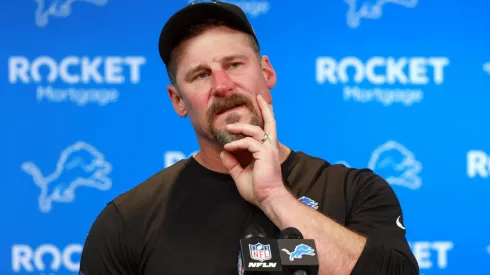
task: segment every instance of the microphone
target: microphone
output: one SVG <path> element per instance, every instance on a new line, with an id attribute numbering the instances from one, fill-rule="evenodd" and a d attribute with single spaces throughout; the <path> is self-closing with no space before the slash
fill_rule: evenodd
<path id="1" fill-rule="evenodd" d="M 277 244 L 277 240 L 268 238 L 267 237 L 263 229 L 257 224 L 253 224 L 245 230 L 244 236 L 240 241 L 240 249 L 238 255 L 238 262 L 237 266 L 239 275 L 254 274 L 259 274 L 263 275 L 268 274 L 282 274 L 282 267 Z"/>
<path id="2" fill-rule="evenodd" d="M 314 240 L 312 239 L 304 239 L 303 236 L 299 230 L 293 227 L 289 227 L 281 231 L 278 237 L 278 248 L 280 251 L 280 257 L 282 266 L 283 274 L 292 275 L 318 275 L 319 265 L 318 257 Z"/>

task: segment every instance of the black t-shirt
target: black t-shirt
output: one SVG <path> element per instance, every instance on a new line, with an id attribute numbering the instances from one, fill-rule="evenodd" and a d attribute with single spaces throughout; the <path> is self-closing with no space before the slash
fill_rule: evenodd
<path id="1" fill-rule="evenodd" d="M 92 226 L 85 242 L 80 265 L 81 274 L 88 275 L 130 274 L 147 275 L 238 275 L 237 265 L 239 242 L 250 222 L 261 224 L 268 236 L 275 237 L 279 231 L 259 209 L 242 199 L 230 175 L 209 171 L 191 157 L 164 169 L 137 186 L 114 199 L 101 212 Z M 317 210 L 353 231 L 367 237 L 368 241 L 361 256 L 351 274 L 418 274 L 418 266 L 405 238 L 405 232 L 396 221 L 402 221 L 402 211 L 396 196 L 387 182 L 368 169 L 352 169 L 339 164 L 332 165 L 325 161 L 294 150 L 282 165 L 283 181 L 297 198 L 306 197 L 318 203 Z"/>

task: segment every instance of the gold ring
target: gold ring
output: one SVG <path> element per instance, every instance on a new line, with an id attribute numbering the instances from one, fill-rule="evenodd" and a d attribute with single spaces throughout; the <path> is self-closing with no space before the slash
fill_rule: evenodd
<path id="1" fill-rule="evenodd" d="M 265 133 L 264 134 L 264 135 L 260 141 L 263 143 L 270 137 Z"/>

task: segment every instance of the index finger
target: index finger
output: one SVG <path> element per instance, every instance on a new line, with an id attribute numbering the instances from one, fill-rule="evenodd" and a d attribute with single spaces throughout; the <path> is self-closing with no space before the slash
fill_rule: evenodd
<path id="1" fill-rule="evenodd" d="M 262 116 L 264 120 L 264 130 L 265 132 L 274 143 L 277 141 L 276 136 L 276 124 L 273 113 L 272 109 L 269 105 L 261 95 L 258 95 L 257 98 L 258 104 L 261 110 Z"/>

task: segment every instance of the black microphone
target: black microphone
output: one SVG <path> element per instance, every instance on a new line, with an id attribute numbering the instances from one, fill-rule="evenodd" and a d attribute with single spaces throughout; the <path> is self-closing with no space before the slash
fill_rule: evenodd
<path id="1" fill-rule="evenodd" d="M 289 275 L 318 275 L 319 265 L 318 257 L 314 240 L 310 239 L 304 239 L 303 236 L 299 230 L 293 227 L 289 227 L 281 231 L 278 238 L 278 246 L 280 251 L 280 255 L 283 273 Z"/>
<path id="2" fill-rule="evenodd" d="M 268 238 L 267 237 L 263 229 L 257 224 L 253 224 L 245 230 L 244 238 L 240 239 L 240 249 L 238 255 L 238 262 L 237 266 L 239 275 L 254 274 L 282 274 L 282 267 L 277 244 L 277 240 Z"/>

